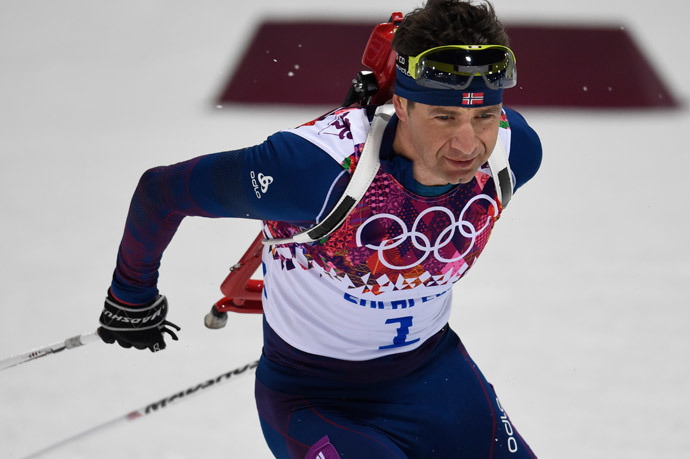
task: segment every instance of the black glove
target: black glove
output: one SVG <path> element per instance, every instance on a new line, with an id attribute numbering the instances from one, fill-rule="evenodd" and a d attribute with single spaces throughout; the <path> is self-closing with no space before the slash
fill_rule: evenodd
<path id="1" fill-rule="evenodd" d="M 156 300 L 148 304 L 139 306 L 131 306 L 125 305 L 113 298 L 109 293 L 104 305 L 100 318 L 101 327 L 98 328 L 98 333 L 103 341 L 110 344 L 116 341 L 121 347 L 128 348 L 133 346 L 138 349 L 143 349 L 147 348 L 154 352 L 164 349 L 166 346 L 163 335 L 164 332 L 170 334 L 174 340 L 178 340 L 178 336 L 167 326 L 180 330 L 178 326 L 165 320 L 168 308 L 166 296 L 159 295 Z"/>

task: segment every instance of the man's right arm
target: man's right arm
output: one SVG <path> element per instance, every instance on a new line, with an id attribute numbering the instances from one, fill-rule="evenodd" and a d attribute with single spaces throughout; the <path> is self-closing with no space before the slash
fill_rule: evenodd
<path id="1" fill-rule="evenodd" d="M 211 154 L 173 165 L 154 168 L 143 174 L 132 198 L 111 287 L 112 296 L 123 303 L 137 305 L 149 303 L 159 296 L 156 286 L 161 256 L 185 216 L 198 216 L 214 218 L 227 217 L 305 222 L 313 222 L 324 212 L 335 184 L 347 181 L 348 177 L 338 163 L 313 144 L 291 133 L 278 133 L 257 146 L 241 150 Z"/>

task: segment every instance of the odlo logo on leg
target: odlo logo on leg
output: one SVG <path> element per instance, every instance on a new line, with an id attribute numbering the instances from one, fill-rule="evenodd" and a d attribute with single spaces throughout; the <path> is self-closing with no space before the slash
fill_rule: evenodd
<path id="1" fill-rule="evenodd" d="M 260 172 L 257 176 L 253 170 L 250 173 L 251 182 L 257 199 L 261 199 L 262 194 L 266 193 L 270 184 L 273 182 L 273 178 L 270 176 L 266 176 Z"/>
<path id="2" fill-rule="evenodd" d="M 497 397 L 496 400 L 499 409 L 501 413 L 501 422 L 504 428 L 505 432 L 507 436 L 507 443 L 508 449 L 510 453 L 516 453 L 518 450 L 518 445 L 517 441 L 515 437 L 515 432 L 506 413 Z"/>

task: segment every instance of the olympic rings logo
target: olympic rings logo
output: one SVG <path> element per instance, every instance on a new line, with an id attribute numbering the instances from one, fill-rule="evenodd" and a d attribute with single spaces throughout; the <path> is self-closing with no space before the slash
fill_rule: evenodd
<path id="1" fill-rule="evenodd" d="M 420 213 L 415 220 L 410 231 L 402 219 L 394 215 L 385 213 L 375 215 L 366 220 L 357 230 L 356 241 L 358 247 L 364 246 L 372 250 L 377 251 L 380 262 L 385 266 L 394 270 L 404 270 L 420 265 L 431 253 L 440 262 L 449 263 L 458 261 L 466 256 L 473 248 L 477 239 L 487 228 L 491 223 L 491 219 L 487 219 L 483 226 L 477 230 L 471 221 L 465 220 L 465 215 L 472 204 L 480 200 L 488 201 L 493 210 L 493 217 L 497 217 L 499 213 L 498 203 L 486 194 L 482 194 L 472 198 L 462 210 L 457 220 L 451 211 L 447 208 L 438 206 L 429 208 Z M 390 219 L 398 225 L 401 234 L 390 239 L 385 239 L 379 244 L 362 244 L 362 232 L 368 224 L 381 219 Z M 403 244 L 409 239 L 415 248 L 423 253 L 422 257 L 413 263 L 403 266 L 392 265 L 386 258 L 385 252 Z M 426 215 L 433 212 L 440 212 L 446 214 L 451 224 L 440 233 L 433 244 L 427 235 L 418 231 L 418 227 Z M 464 252 L 452 258 L 447 258 L 441 254 L 442 249 L 449 245 L 455 236 L 457 231 L 462 236 L 472 241 Z"/>

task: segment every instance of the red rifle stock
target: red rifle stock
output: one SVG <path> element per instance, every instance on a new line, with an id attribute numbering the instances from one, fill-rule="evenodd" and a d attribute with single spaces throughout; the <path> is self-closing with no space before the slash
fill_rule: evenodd
<path id="1" fill-rule="evenodd" d="M 261 263 L 262 244 L 263 234 L 259 233 L 238 263 L 233 266 L 220 288 L 224 296 L 221 300 L 217 301 L 205 318 L 205 323 L 208 328 L 222 328 L 227 323 L 227 312 L 258 314 L 263 313 L 261 298 L 263 290 L 263 280 L 250 279 Z M 371 97 L 370 102 L 374 104 L 383 104 L 389 100 L 393 93 L 395 77 L 395 53 L 390 46 L 396 29 L 403 19 L 402 12 L 394 12 L 387 23 L 378 24 L 372 32 L 366 46 L 362 59 L 362 63 L 371 69 L 376 79 L 377 92 Z"/>

